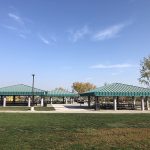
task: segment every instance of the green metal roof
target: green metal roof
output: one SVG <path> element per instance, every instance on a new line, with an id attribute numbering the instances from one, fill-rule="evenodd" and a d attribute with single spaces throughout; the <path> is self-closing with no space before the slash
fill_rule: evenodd
<path id="1" fill-rule="evenodd" d="M 49 91 L 47 92 L 47 96 L 54 97 L 75 97 L 79 95 L 76 93 L 68 92 L 70 91 L 60 89 L 56 89 L 56 90 Z"/>
<path id="2" fill-rule="evenodd" d="M 111 84 L 97 88 L 93 90 L 80 94 L 82 96 L 134 96 L 138 97 L 143 96 L 150 96 L 150 89 L 148 88 L 146 88 L 130 85 L 118 83 L 114 83 L 112 84 Z"/>
<path id="3" fill-rule="evenodd" d="M 22 84 L 19 84 L 17 85 L 16 85 L 5 87 L 0 88 L 0 95 L 5 96 L 12 96 L 14 95 L 18 96 L 16 95 L 21 96 L 31 96 L 32 94 L 32 88 L 33 87 Z M 45 91 L 43 90 L 39 90 L 41 89 L 34 88 L 34 95 L 37 96 L 41 96 L 45 94 Z"/>

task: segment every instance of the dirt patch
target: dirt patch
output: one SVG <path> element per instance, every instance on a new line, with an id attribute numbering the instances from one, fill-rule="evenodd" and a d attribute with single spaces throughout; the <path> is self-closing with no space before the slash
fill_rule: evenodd
<path id="1" fill-rule="evenodd" d="M 74 133 L 64 133 L 64 137 L 62 139 L 62 143 L 61 141 L 57 146 L 58 149 L 66 149 L 67 146 L 67 149 L 145 149 L 145 150 L 149 149 L 150 145 L 150 129 L 146 128 L 113 128 L 111 129 L 86 129 L 78 131 Z M 59 134 L 61 133 L 57 133 L 55 134 Z M 64 143 L 64 139 L 66 139 L 65 141 Z M 60 137 L 59 140 L 60 141 Z"/>

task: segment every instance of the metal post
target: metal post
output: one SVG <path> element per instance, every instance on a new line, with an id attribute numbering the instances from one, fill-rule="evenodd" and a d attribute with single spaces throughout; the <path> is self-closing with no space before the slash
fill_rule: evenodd
<path id="1" fill-rule="evenodd" d="M 33 79 L 32 84 L 32 104 L 34 107 L 34 80 L 35 74 L 32 74 Z"/>

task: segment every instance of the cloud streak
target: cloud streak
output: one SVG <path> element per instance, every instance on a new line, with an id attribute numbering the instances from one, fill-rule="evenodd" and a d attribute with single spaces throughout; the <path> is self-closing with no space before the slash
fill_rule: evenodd
<path id="1" fill-rule="evenodd" d="M 22 34 L 19 34 L 19 38 L 20 37 L 24 39 L 26 39 L 26 35 Z"/>
<path id="2" fill-rule="evenodd" d="M 18 29 L 17 28 L 13 26 L 7 25 L 2 24 L 1 26 L 5 28 L 10 30 L 17 31 Z"/>
<path id="3" fill-rule="evenodd" d="M 31 32 L 26 26 L 26 22 L 30 22 L 25 20 L 28 20 L 21 17 L 18 15 L 15 14 L 17 13 L 7 13 L 9 20 L 9 25 L 7 20 L 7 23 L 3 24 L 1 24 L 2 27 L 6 29 L 10 30 L 15 33 L 18 37 L 20 37 L 24 39 L 28 38 L 27 37 Z"/>
<path id="4" fill-rule="evenodd" d="M 86 37 L 90 38 L 93 42 L 93 40 L 95 41 L 99 41 L 106 40 L 119 37 L 121 32 L 126 28 L 124 27 L 126 27 L 132 24 L 134 22 L 131 20 L 118 24 L 116 24 L 102 30 L 93 31 L 92 29 L 88 29 L 90 28 L 86 25 L 79 29 L 75 30 L 69 30 L 70 36 L 70 40 L 75 43 L 76 42 Z"/>
<path id="5" fill-rule="evenodd" d="M 128 68 L 135 67 L 135 66 L 131 64 L 128 64 L 124 63 L 126 64 L 121 64 L 109 65 L 105 65 L 101 64 L 90 66 L 90 68 L 95 69 L 108 69 L 121 68 Z"/>
<path id="6" fill-rule="evenodd" d="M 45 44 L 49 45 L 50 44 L 49 40 L 46 39 L 46 38 L 39 34 L 38 36 L 41 41 Z"/>
<path id="7" fill-rule="evenodd" d="M 76 30 L 72 30 L 68 32 L 71 34 L 70 40 L 71 38 L 71 41 L 75 42 L 74 43 L 81 39 L 83 39 L 88 33 L 89 35 L 89 31 L 90 32 L 88 27 L 86 26 L 82 27 L 83 28 Z"/>
<path id="8" fill-rule="evenodd" d="M 110 39 L 113 38 L 118 37 L 120 32 L 129 24 L 124 24 L 126 23 L 122 24 L 119 24 L 111 26 L 110 27 L 103 30 L 99 31 L 94 35 L 93 39 L 97 41 Z"/>
<path id="9" fill-rule="evenodd" d="M 22 25 L 24 25 L 24 23 L 23 19 L 19 16 L 15 14 L 12 13 L 8 13 L 8 16 L 12 19 L 18 23 Z"/>

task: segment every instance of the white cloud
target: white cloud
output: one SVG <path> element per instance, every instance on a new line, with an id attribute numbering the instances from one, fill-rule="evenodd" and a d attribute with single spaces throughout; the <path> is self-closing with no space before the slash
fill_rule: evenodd
<path id="1" fill-rule="evenodd" d="M 8 13 L 8 16 L 15 21 L 22 25 L 24 25 L 24 23 L 23 19 L 19 16 L 15 14 L 11 13 Z"/>
<path id="2" fill-rule="evenodd" d="M 84 38 L 89 35 L 90 36 L 92 37 L 90 38 L 96 41 L 106 40 L 108 39 L 115 38 L 120 36 L 119 34 L 123 29 L 129 25 L 130 25 L 134 22 L 132 20 L 128 20 L 128 21 L 118 24 L 110 26 L 110 27 L 103 29 L 105 30 L 100 30 L 95 32 L 86 25 L 79 29 L 75 30 L 71 30 L 67 31 L 70 33 L 70 40 L 73 42 L 77 42 L 79 40 Z"/>
<path id="3" fill-rule="evenodd" d="M 38 34 L 39 39 L 45 44 L 50 45 L 55 45 L 56 41 L 57 43 L 57 38 L 54 36 L 53 35 L 49 36 L 46 37 L 40 34 Z"/>
<path id="4" fill-rule="evenodd" d="M 129 24 L 116 24 L 118 25 L 114 25 L 110 27 L 103 30 L 99 31 L 95 34 L 93 38 L 95 39 L 93 40 L 104 40 L 113 38 L 118 37 L 119 33 L 123 30 L 123 28 L 127 26 Z"/>
<path id="5" fill-rule="evenodd" d="M 69 32 L 71 35 L 70 39 L 72 40 L 70 41 L 76 42 L 80 39 L 84 38 L 85 35 L 89 34 L 89 28 L 86 26 L 82 27 L 81 29 L 75 30 L 70 30 Z"/>
<path id="6" fill-rule="evenodd" d="M 90 68 L 97 69 L 107 69 L 120 68 L 126 68 L 135 67 L 135 65 L 127 64 L 122 64 L 108 65 L 99 64 L 97 65 L 90 66 Z"/>
<path id="7" fill-rule="evenodd" d="M 3 27 L 10 30 L 16 31 L 18 29 L 16 27 L 7 25 L 2 25 L 2 27 Z"/>
<path id="8" fill-rule="evenodd" d="M 21 38 L 26 39 L 26 36 L 23 34 L 19 34 L 19 35 Z"/>
<path id="9" fill-rule="evenodd" d="M 38 36 L 43 43 L 49 45 L 50 43 L 46 38 L 39 34 Z"/>
<path id="10" fill-rule="evenodd" d="M 28 22 L 30 21 L 25 21 L 28 19 L 25 19 L 19 16 L 14 13 L 8 13 L 8 16 L 10 20 L 11 21 L 9 25 L 3 24 L 5 25 L 1 25 L 5 28 L 11 30 L 18 36 L 24 39 L 28 37 L 26 36 L 31 33 L 31 29 L 30 31 L 26 26 L 26 22 L 30 23 Z M 15 21 L 16 24 L 14 24 Z M 13 20 L 14 22 L 12 22 Z"/>
<path id="11" fill-rule="evenodd" d="M 28 38 L 27 37 L 27 33 L 28 34 L 31 32 L 29 30 L 22 28 L 19 29 L 19 28 L 9 25 L 6 25 L 2 24 L 1 26 L 5 28 L 6 29 L 13 31 L 16 35 L 24 39 Z"/>

